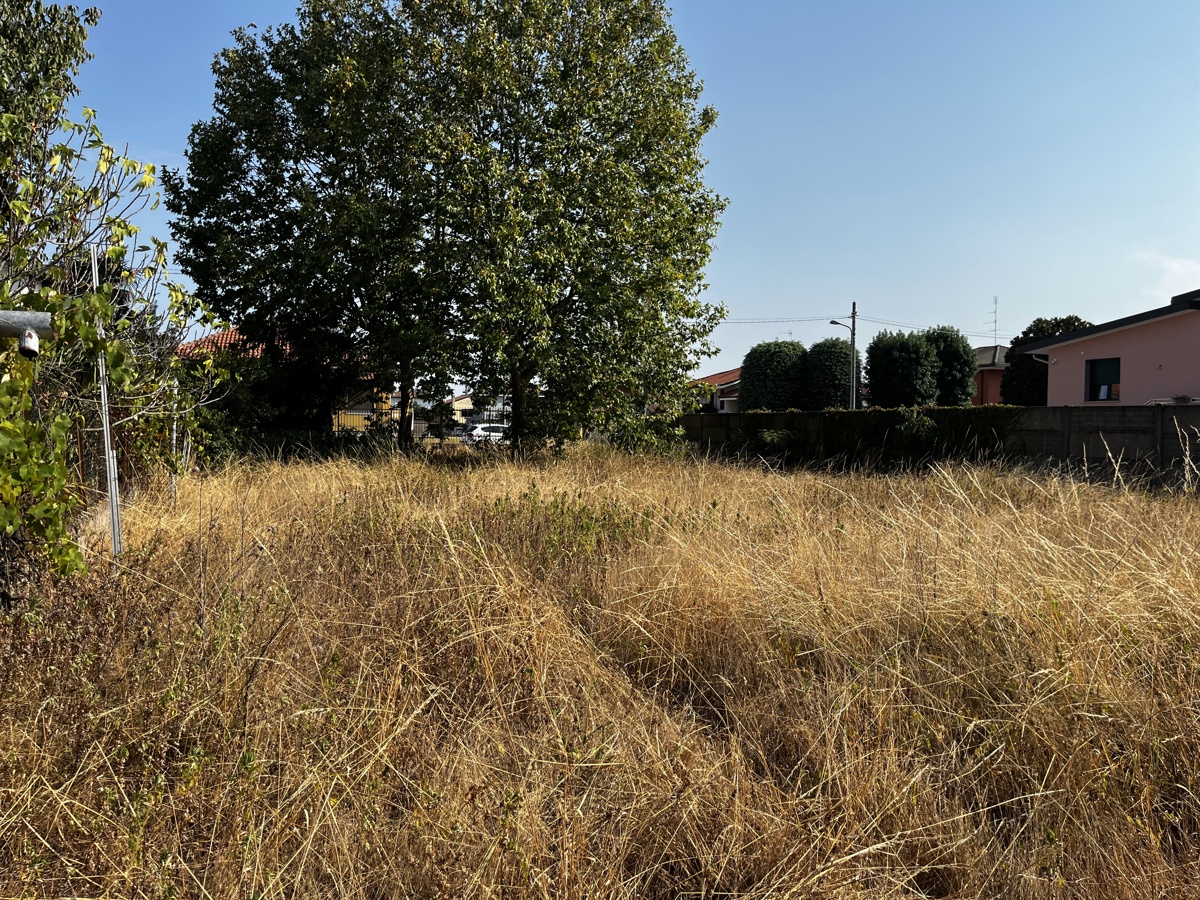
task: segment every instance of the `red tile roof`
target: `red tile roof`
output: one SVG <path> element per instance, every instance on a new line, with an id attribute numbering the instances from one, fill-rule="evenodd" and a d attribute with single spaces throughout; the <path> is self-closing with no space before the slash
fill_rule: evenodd
<path id="1" fill-rule="evenodd" d="M 703 383 L 709 385 L 715 388 L 720 386 L 740 379 L 741 367 L 736 368 L 712 374 L 696 379 L 691 383 L 696 384 Z"/>
<path id="2" fill-rule="evenodd" d="M 237 352 L 243 355 L 257 358 L 261 356 L 263 349 L 261 345 L 248 343 L 240 334 L 235 327 L 226 330 L 212 333 L 196 340 L 182 344 L 176 350 L 176 355 L 186 359 L 197 359 L 228 352 Z"/>

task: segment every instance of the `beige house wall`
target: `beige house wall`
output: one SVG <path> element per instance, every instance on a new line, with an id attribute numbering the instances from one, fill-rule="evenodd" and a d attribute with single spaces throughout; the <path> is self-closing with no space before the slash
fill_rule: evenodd
<path id="1" fill-rule="evenodd" d="M 1200 311 L 1184 310 L 1179 313 L 1050 348 L 1039 356 L 1049 356 L 1048 406 L 1133 406 L 1184 395 L 1200 398 Z M 1120 358 L 1120 400 L 1086 401 L 1087 360 Z"/>

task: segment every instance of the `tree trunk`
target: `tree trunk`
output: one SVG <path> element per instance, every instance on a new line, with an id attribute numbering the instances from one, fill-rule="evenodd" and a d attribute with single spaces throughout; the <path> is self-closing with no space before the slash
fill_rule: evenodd
<path id="1" fill-rule="evenodd" d="M 509 429 L 509 439 L 514 455 L 518 455 L 529 445 L 530 437 L 529 431 L 530 427 L 528 402 L 533 375 L 523 372 L 513 371 L 510 375 L 509 391 L 511 419 Z"/>
<path id="2" fill-rule="evenodd" d="M 405 382 L 400 385 L 400 400 L 397 412 L 396 432 L 398 445 L 402 448 L 410 448 L 413 443 L 413 389 L 411 383 Z"/>

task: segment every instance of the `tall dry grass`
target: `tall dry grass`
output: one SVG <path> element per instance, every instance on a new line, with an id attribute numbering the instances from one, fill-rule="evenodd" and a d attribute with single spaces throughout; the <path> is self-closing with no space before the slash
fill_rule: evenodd
<path id="1" fill-rule="evenodd" d="M 127 547 L 119 573 L 97 560 L 86 580 L 63 583 L 0 618 L 0 895 L 183 897 L 896 897 L 1131 898 L 1200 896 L 1199 501 L 963 467 L 892 478 L 772 473 L 717 464 L 642 460 L 589 451 L 546 465 L 459 462 L 245 466 L 182 482 L 175 507 L 162 486 L 147 491 L 127 510 Z"/>

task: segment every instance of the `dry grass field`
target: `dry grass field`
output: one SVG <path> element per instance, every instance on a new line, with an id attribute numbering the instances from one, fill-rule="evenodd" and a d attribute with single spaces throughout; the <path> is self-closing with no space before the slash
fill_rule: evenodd
<path id="1" fill-rule="evenodd" d="M 162 484 L 145 490 L 126 510 L 127 551 L 118 574 L 95 553 L 91 573 L 0 614 L 0 897 L 625 898 L 798 897 L 1200 898 L 1200 499 L 1180 493 L 1149 493 L 987 469 L 951 468 L 893 477 L 791 473 L 583 451 L 541 465 L 467 459 L 247 466 L 181 481 L 175 506 Z M 103 547 L 102 524 L 85 537 Z"/>

